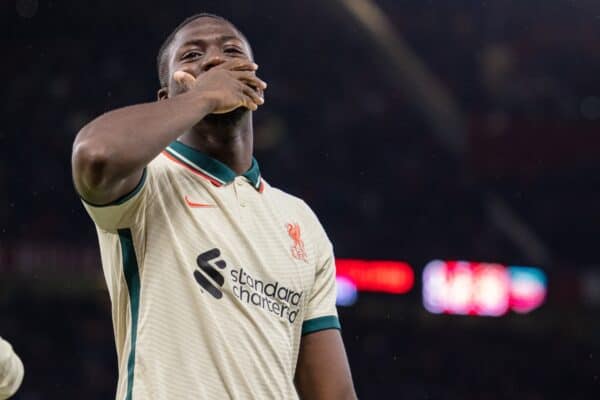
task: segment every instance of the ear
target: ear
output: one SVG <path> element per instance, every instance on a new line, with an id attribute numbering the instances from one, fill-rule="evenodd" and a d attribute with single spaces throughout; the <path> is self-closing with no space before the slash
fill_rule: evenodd
<path id="1" fill-rule="evenodd" d="M 164 87 L 163 87 L 157 91 L 157 100 L 164 100 L 168 98 L 168 88 Z"/>

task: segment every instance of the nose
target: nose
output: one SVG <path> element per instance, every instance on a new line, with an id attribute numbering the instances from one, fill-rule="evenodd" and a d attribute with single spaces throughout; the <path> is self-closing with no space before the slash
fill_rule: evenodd
<path id="1" fill-rule="evenodd" d="M 220 65 L 226 61 L 224 55 L 219 51 L 215 49 L 211 49 L 213 50 L 209 50 L 205 56 L 204 62 L 203 62 L 201 67 L 203 72 L 205 72 L 216 66 Z"/>

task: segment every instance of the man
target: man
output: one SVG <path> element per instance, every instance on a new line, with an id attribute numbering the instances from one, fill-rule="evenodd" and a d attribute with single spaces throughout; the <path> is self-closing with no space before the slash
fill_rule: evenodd
<path id="1" fill-rule="evenodd" d="M 0 337 L 0 400 L 9 399 L 18 389 L 22 382 L 24 374 L 24 367 L 19 357 L 15 353 L 9 343 Z"/>
<path id="2" fill-rule="evenodd" d="M 302 201 L 270 186 L 261 176 L 256 160 L 252 157 L 253 141 L 252 113 L 262 104 L 266 84 L 258 78 L 249 42 L 228 20 L 207 13 L 189 17 L 167 38 L 158 55 L 158 69 L 161 86 L 157 102 L 124 107 L 101 116 L 83 128 L 75 140 L 72 160 L 74 182 L 87 210 L 97 226 L 104 272 L 112 302 L 113 320 L 119 364 L 118 399 L 355 399 L 354 391 L 335 308 L 335 269 L 332 247 L 315 215 Z"/>

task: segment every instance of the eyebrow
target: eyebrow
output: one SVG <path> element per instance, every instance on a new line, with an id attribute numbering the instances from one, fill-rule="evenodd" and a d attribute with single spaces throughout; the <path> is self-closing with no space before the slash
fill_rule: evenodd
<path id="1" fill-rule="evenodd" d="M 181 49 L 190 46 L 198 46 L 205 45 L 206 41 L 202 39 L 193 39 L 187 41 L 178 48 Z M 230 35 L 223 35 L 219 37 L 216 39 L 222 43 L 233 40 L 240 42 L 242 44 L 245 42 L 240 38 L 236 36 Z"/>

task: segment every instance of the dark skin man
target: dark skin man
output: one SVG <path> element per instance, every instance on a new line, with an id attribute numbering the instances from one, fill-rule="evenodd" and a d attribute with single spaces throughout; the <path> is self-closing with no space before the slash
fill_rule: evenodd
<path id="1" fill-rule="evenodd" d="M 109 112 L 97 118 L 81 129 L 74 143 L 72 159 L 74 184 L 82 198 L 92 204 L 107 204 L 131 192 L 139 183 L 145 167 L 175 139 L 222 162 L 239 175 L 248 170 L 252 164 L 253 142 L 252 112 L 265 103 L 263 95 L 268 85 L 255 75 L 258 67 L 253 60 L 250 46 L 243 35 L 227 21 L 210 17 L 203 17 L 190 22 L 178 32 L 168 49 L 166 66 L 167 76 L 166 86 L 158 90 L 158 102 L 134 105 Z M 335 329 L 328 329 L 302 336 L 295 375 L 295 384 L 301 399 L 356 399 L 351 375 L 340 333 Z"/>

